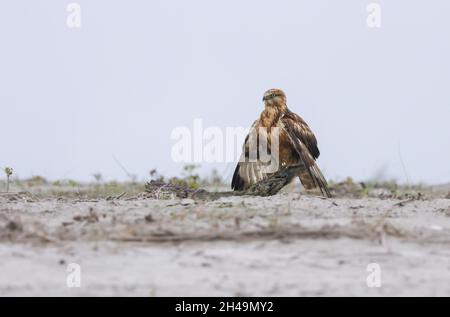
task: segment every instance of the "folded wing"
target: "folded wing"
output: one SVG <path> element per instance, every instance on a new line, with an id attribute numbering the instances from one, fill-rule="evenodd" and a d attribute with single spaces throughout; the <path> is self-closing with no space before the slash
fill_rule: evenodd
<path id="1" fill-rule="evenodd" d="M 255 121 L 252 126 L 244 142 L 242 154 L 234 172 L 231 186 L 233 190 L 243 190 L 256 183 L 268 177 L 266 170 L 267 164 L 259 159 L 260 154 L 259 149 L 258 131 L 255 131 L 257 126 L 258 121 Z M 253 153 L 252 151 L 257 151 Z"/>
<path id="2" fill-rule="evenodd" d="M 317 146 L 317 141 L 314 135 L 305 121 L 295 114 L 291 112 L 287 112 L 280 120 L 280 129 L 285 132 L 290 143 L 297 153 L 302 164 L 304 164 L 306 171 L 309 176 L 312 183 L 315 187 L 319 188 L 322 194 L 327 197 L 331 197 L 331 194 L 328 188 L 327 182 L 319 168 L 314 161 L 319 157 L 320 152 Z"/>

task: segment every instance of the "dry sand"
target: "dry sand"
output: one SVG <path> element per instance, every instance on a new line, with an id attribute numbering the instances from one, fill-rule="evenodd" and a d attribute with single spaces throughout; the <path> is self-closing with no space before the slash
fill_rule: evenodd
<path id="1" fill-rule="evenodd" d="M 450 296 L 450 200 L 441 195 L 422 199 L 336 198 L 331 199 L 288 193 L 282 193 L 272 197 L 231 197 L 205 203 L 191 200 L 158 200 L 126 195 L 115 199 L 82 199 L 75 197 L 60 197 L 24 193 L 20 194 L 0 194 L 0 296 L 48 296 L 110 295 L 115 296 L 277 296 L 354 295 L 364 296 L 437 295 Z M 81 288 L 69 288 L 66 283 L 68 263 L 78 263 L 81 267 Z M 381 270 L 381 287 L 369 288 L 365 280 L 369 274 L 366 270 L 368 263 L 379 263 Z"/>

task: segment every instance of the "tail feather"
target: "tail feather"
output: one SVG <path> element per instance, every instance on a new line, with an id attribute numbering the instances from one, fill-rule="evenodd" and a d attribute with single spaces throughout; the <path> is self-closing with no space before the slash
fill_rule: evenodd
<path id="1" fill-rule="evenodd" d="M 322 195 L 326 197 L 331 198 L 332 196 L 330 191 L 326 180 L 319 168 L 316 164 L 306 168 L 304 172 L 300 173 L 299 177 L 303 185 L 306 189 L 319 188 Z"/>

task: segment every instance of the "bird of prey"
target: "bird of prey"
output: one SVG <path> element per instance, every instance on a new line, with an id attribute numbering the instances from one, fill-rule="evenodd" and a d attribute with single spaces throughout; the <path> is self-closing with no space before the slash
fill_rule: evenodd
<path id="1" fill-rule="evenodd" d="M 233 190 L 244 190 L 256 183 L 268 177 L 282 167 L 295 166 L 301 166 L 298 176 L 305 189 L 309 190 L 318 188 L 324 196 L 331 197 L 326 181 L 315 161 L 320 155 L 315 136 L 305 121 L 299 116 L 289 110 L 287 106 L 285 93 L 279 89 L 271 89 L 265 92 L 263 99 L 265 107 L 259 117 L 253 124 L 245 140 L 240 161 L 237 165 L 234 173 L 231 186 Z M 263 152 L 267 152 L 271 159 L 270 164 L 276 163 L 275 168 L 268 168 L 269 163 L 267 159 L 263 159 Z M 265 150 L 260 149 L 265 144 Z"/>

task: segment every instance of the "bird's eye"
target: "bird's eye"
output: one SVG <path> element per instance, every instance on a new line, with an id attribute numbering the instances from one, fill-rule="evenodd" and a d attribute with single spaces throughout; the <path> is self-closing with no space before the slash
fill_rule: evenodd
<path id="1" fill-rule="evenodd" d="M 276 94 L 272 94 L 271 97 L 274 98 L 276 97 Z"/>

